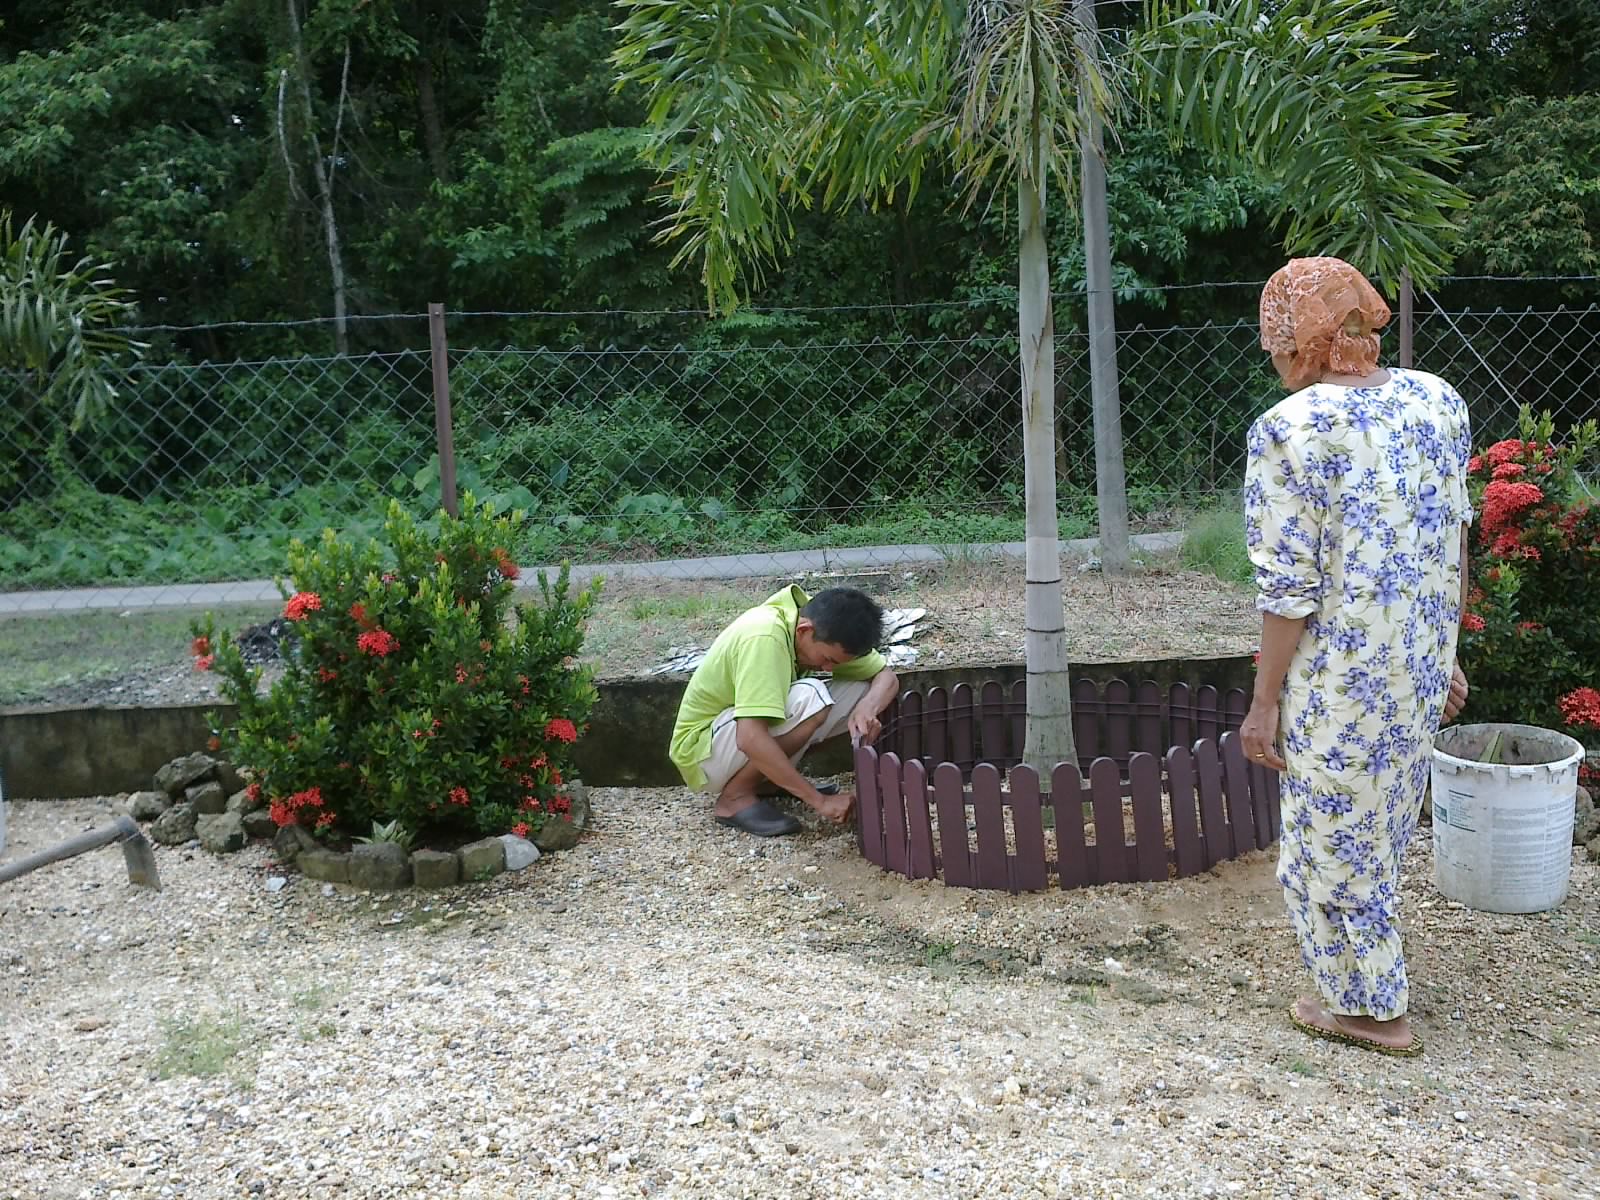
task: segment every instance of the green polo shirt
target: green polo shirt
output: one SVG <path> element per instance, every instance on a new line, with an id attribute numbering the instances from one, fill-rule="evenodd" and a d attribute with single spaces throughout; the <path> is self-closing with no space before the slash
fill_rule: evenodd
<path id="1" fill-rule="evenodd" d="M 704 788 L 707 779 L 699 765 L 711 754 L 712 724 L 723 711 L 732 707 L 735 717 L 757 717 L 777 722 L 785 720 L 788 690 L 799 676 L 795 655 L 795 634 L 800 609 L 810 598 L 797 586 L 790 585 L 741 615 L 717 637 L 686 688 L 670 743 L 669 755 L 689 787 Z M 871 652 L 835 667 L 831 677 L 841 680 L 870 680 L 888 664 L 880 652 Z"/>

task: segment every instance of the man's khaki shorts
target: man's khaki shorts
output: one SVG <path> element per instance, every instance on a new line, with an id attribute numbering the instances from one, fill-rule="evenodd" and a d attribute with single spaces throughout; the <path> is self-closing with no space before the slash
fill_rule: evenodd
<path id="1" fill-rule="evenodd" d="M 818 743 L 844 731 L 853 710 L 864 697 L 870 685 L 868 681 L 828 681 L 804 677 L 793 684 L 787 695 L 785 720 L 770 727 L 774 737 L 780 736 L 831 704 L 832 711 L 806 743 L 791 756 L 791 762 L 797 764 L 806 751 Z M 712 746 L 710 755 L 699 764 L 707 778 L 706 793 L 718 795 L 729 779 L 747 764 L 749 758 L 737 747 L 737 719 L 731 706 L 718 715 L 712 725 Z"/>

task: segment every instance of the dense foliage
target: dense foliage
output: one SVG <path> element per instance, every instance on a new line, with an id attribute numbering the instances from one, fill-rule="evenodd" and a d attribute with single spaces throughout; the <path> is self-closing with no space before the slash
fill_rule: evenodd
<path id="1" fill-rule="evenodd" d="M 260 694 L 260 670 L 247 664 L 234 640 L 209 617 L 194 628 L 196 666 L 220 673 L 222 695 L 240 707 L 237 724 L 216 730 L 220 748 L 244 770 L 280 825 L 299 824 L 331 838 L 362 836 L 376 823 L 426 837 L 466 834 L 536 833 L 545 821 L 569 819 L 572 750 L 596 697 L 589 670 L 572 665 L 582 646 L 582 622 L 597 595 L 592 588 L 571 596 L 565 570 L 552 586 L 541 576 L 542 602 L 512 607 L 517 568 L 507 549 L 519 514 L 500 518 L 468 496 L 458 520 L 442 513 L 431 526 L 418 524 L 399 505 L 391 505 L 381 536 L 359 546 L 328 531 L 319 545 L 291 547 L 284 617 L 292 629 L 283 676 Z"/>
<path id="2" fill-rule="evenodd" d="M 1472 686 L 1472 719 L 1517 722 L 1567 730 L 1591 748 L 1600 748 L 1600 695 L 1593 690 L 1600 670 L 1600 509 L 1575 470 L 1600 440 L 1600 428 L 1592 421 L 1577 427 L 1558 445 L 1550 416 L 1536 420 L 1524 409 L 1520 436 L 1491 444 L 1470 461 L 1470 489 L 1477 516 L 1472 533 L 1468 606 L 1463 621 L 1459 658 Z"/>
<path id="3" fill-rule="evenodd" d="M 16 0 L 0 25 L 0 192 L 22 222 L 53 223 L 88 267 L 107 262 L 136 305 L 114 321 L 206 329 L 150 329 L 148 359 L 70 429 L 77 404 L 32 405 L 19 375 L 0 371 L 0 406 L 16 418 L 0 435 L 0 575 L 16 586 L 254 576 L 282 561 L 289 536 L 329 524 L 370 533 L 377 497 L 394 495 L 428 512 L 432 420 L 422 322 L 367 319 L 444 301 L 453 313 L 539 310 L 552 316 L 452 318 L 453 350 L 673 349 L 653 373 L 638 361 L 467 355 L 456 363 L 459 456 L 487 493 L 528 489 L 520 554 L 670 552 L 876 541 L 1015 539 L 1021 528 L 1013 373 L 963 351 L 864 350 L 876 339 L 991 337 L 994 364 L 1015 356 L 1018 238 L 1007 198 L 966 208 L 961 183 L 931 161 L 916 198 L 795 213 L 792 249 L 736 319 L 707 319 L 694 272 L 667 269 L 673 248 L 657 244 L 656 176 L 637 157 L 647 135 L 641 93 L 614 86 L 615 8 L 582 0 Z M 1287 198 L 1268 172 L 1240 169 L 1129 118 L 1108 145 L 1112 230 L 1130 491 L 1136 517 L 1233 482 L 1244 428 L 1275 387 L 1245 334 L 1203 328 L 1254 318 L 1254 287 L 1192 285 L 1262 280 L 1282 260 Z M 1599 6 L 1588 0 L 1395 0 L 1391 33 L 1415 29 L 1425 77 L 1457 88 L 1459 107 L 1474 117 L 1458 271 L 1549 274 L 1600 270 Z M 1083 252 L 1071 196 L 1049 192 L 1064 514 L 1089 513 L 1094 484 L 1083 377 Z M 1467 349 L 1435 320 L 1418 348 L 1448 362 L 1486 361 L 1507 389 L 1570 422 L 1594 405 L 1563 371 L 1591 342 L 1570 323 L 1533 337 L 1507 318 Z M 1439 293 L 1451 310 L 1592 302 L 1596 288 L 1465 281 Z M 1143 3 L 1097 5 L 1107 38 L 1126 39 L 1143 18 Z M 337 273 L 348 326 L 270 324 L 333 313 Z M 1190 352 L 1139 325 L 1196 328 Z M 607 438 L 584 437 L 601 413 Z M 915 357 L 914 381 L 892 363 Z"/>

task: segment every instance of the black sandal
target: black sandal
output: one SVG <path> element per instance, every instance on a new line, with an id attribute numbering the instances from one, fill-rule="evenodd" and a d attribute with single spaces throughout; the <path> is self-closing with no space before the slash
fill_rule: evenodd
<path id="1" fill-rule="evenodd" d="M 718 816 L 714 818 L 718 824 L 739 829 L 756 837 L 775 837 L 799 832 L 803 827 L 796 818 L 759 799 L 731 816 Z"/>

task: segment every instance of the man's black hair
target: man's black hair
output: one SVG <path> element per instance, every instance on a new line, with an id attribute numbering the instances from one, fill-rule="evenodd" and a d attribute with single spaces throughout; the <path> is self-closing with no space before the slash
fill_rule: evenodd
<path id="1" fill-rule="evenodd" d="M 813 623 L 815 637 L 822 642 L 840 646 L 853 657 L 860 657 L 877 648 L 882 635 L 882 608 L 867 595 L 858 589 L 846 587 L 831 587 L 818 592 L 798 612 Z"/>

